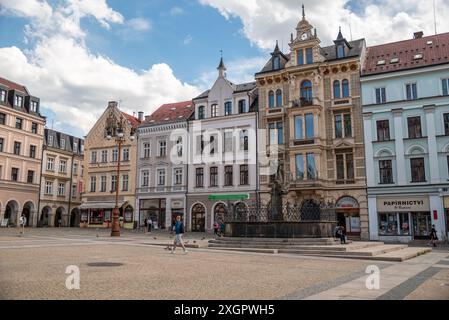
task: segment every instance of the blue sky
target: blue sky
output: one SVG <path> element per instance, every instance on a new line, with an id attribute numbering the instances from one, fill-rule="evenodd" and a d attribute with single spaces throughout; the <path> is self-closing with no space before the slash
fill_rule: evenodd
<path id="1" fill-rule="evenodd" d="M 277 40 L 287 53 L 289 38 L 301 16 L 301 1 L 293 0 L 101 0 L 0 0 L 0 76 L 26 85 L 33 94 L 41 98 L 42 111 L 48 118 L 48 126 L 79 136 L 85 135 L 104 110 L 108 100 L 120 100 L 122 110 L 130 113 L 142 110 L 148 115 L 161 104 L 191 99 L 214 83 L 221 49 L 228 69 L 228 78 L 235 82 L 252 81 L 254 73 L 262 68 Z M 364 37 L 370 45 L 410 38 L 414 31 L 423 30 L 426 34 L 433 33 L 433 13 L 427 1 L 415 0 L 304 0 L 307 18 L 317 29 L 323 45 L 331 44 L 340 26 L 348 39 L 350 24 L 354 39 Z M 449 32 L 449 0 L 436 0 L 439 32 Z"/>

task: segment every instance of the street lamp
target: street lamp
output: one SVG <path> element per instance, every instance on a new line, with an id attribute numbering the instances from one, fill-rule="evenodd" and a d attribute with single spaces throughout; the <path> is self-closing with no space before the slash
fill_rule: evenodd
<path id="1" fill-rule="evenodd" d="M 117 119 L 114 109 L 111 109 L 110 113 L 106 121 L 106 139 L 109 140 L 115 139 L 115 141 L 118 145 L 117 173 L 116 186 L 115 185 L 116 191 L 115 206 L 113 212 L 113 219 L 112 223 L 111 236 L 116 237 L 120 236 L 119 214 L 118 199 L 119 195 L 120 177 L 121 148 L 126 139 L 124 131 L 125 127 L 125 120 L 122 114 L 120 114 L 120 118 Z M 128 138 L 132 142 L 135 138 L 135 132 L 133 127 Z"/>

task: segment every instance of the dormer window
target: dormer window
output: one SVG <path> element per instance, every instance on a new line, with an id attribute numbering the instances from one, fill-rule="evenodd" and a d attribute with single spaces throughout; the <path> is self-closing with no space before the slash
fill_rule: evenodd
<path id="1" fill-rule="evenodd" d="M 17 107 L 22 107 L 23 101 L 23 97 L 18 95 L 15 95 L 14 105 Z"/>
<path id="2" fill-rule="evenodd" d="M 337 58 L 344 58 L 345 56 L 345 50 L 343 45 L 338 45 L 337 48 Z"/>
<path id="3" fill-rule="evenodd" d="M 303 50 L 301 49 L 300 48 L 297 52 L 297 65 L 304 65 L 304 61 Z"/>
<path id="4" fill-rule="evenodd" d="M 414 60 L 418 60 L 423 59 L 423 54 L 421 53 L 417 53 L 419 54 L 414 55 Z"/>
<path id="5" fill-rule="evenodd" d="M 6 91 L 1 89 L 0 90 L 0 102 L 5 102 L 6 100 Z"/>
<path id="6" fill-rule="evenodd" d="M 79 142 L 75 141 L 73 143 L 73 151 L 76 152 L 78 151 L 78 143 Z"/>
<path id="7" fill-rule="evenodd" d="M 38 102 L 36 101 L 31 101 L 30 108 L 30 112 L 34 112 L 37 113 L 38 111 Z"/>
<path id="8" fill-rule="evenodd" d="M 280 58 L 279 56 L 275 56 L 273 59 L 273 69 L 276 70 L 280 69 Z"/>
<path id="9" fill-rule="evenodd" d="M 65 149 L 65 139 L 62 138 L 60 141 L 60 147 L 61 149 Z"/>
<path id="10" fill-rule="evenodd" d="M 49 135 L 48 138 L 48 144 L 49 146 L 53 146 L 53 136 Z"/>
<path id="11" fill-rule="evenodd" d="M 386 63 L 386 60 L 379 60 L 377 63 L 378 66 L 383 65 L 387 64 Z"/>
<path id="12" fill-rule="evenodd" d="M 230 102 L 225 102 L 224 106 L 225 110 L 225 115 L 231 115 L 232 113 L 232 103 Z"/>
<path id="13" fill-rule="evenodd" d="M 399 62 L 399 58 L 392 58 L 390 62 L 392 64 L 398 63 Z"/>
<path id="14" fill-rule="evenodd" d="M 217 104 L 213 104 L 211 107 L 211 116 L 212 118 L 217 117 L 218 106 Z"/>
<path id="15" fill-rule="evenodd" d="M 313 58 L 313 49 L 311 48 L 307 48 L 306 51 L 306 58 L 307 64 L 312 64 L 314 63 Z"/>
<path id="16" fill-rule="evenodd" d="M 198 119 L 204 119 L 205 117 L 205 107 L 203 106 L 199 106 L 198 109 Z"/>

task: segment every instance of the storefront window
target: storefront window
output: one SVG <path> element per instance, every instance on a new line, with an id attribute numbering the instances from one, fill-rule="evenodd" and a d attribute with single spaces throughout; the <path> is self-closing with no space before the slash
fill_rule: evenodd
<path id="1" fill-rule="evenodd" d="M 400 225 L 400 229 L 401 235 L 410 235 L 410 228 L 409 217 L 409 213 L 399 213 Z"/>
<path id="2" fill-rule="evenodd" d="M 382 235 L 397 235 L 397 214 L 395 213 L 379 213 L 379 234 Z"/>
<path id="3" fill-rule="evenodd" d="M 104 211 L 100 210 L 91 210 L 90 215 L 90 224 L 102 224 L 103 222 L 104 215 Z"/>

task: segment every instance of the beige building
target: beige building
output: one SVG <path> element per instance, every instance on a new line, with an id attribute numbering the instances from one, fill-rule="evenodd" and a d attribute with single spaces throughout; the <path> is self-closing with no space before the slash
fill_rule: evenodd
<path id="1" fill-rule="evenodd" d="M 137 139 L 132 141 L 129 137 L 140 123 L 138 119 L 119 110 L 116 102 L 111 101 L 106 110 L 86 136 L 84 147 L 84 186 L 82 198 L 80 227 L 111 227 L 112 211 L 115 206 L 117 179 L 118 145 L 114 138 L 108 140 L 106 127 L 109 119 L 114 116 L 116 120 L 122 120 L 124 124 L 124 133 L 125 141 L 122 145 L 120 158 L 119 199 L 118 204 L 120 211 L 120 222 L 126 228 L 133 228 L 137 217 L 135 189 L 136 183 L 137 149 Z"/>
<path id="2" fill-rule="evenodd" d="M 12 225 L 18 225 L 21 214 L 27 216 L 27 225 L 35 226 L 37 222 L 37 214 L 39 189 L 39 179 L 41 171 L 41 161 L 45 120 L 40 114 L 40 99 L 29 94 L 26 87 L 0 77 L 0 222 L 1 226 Z"/>
<path id="3" fill-rule="evenodd" d="M 72 227 L 79 226 L 80 218 L 81 192 L 83 183 L 82 179 L 83 173 L 83 140 L 60 132 L 49 129 L 45 129 L 44 140 L 44 147 L 42 163 L 42 171 L 40 195 L 39 208 L 39 226 L 68 226 Z"/>
<path id="4" fill-rule="evenodd" d="M 322 47 L 316 32 L 306 19 L 303 8 L 303 17 L 296 27 L 296 37 L 291 35 L 290 54 L 281 53 L 277 45 L 270 60 L 256 76 L 257 85 L 259 90 L 260 127 L 267 130 L 266 139 L 268 148 L 276 146 L 280 161 L 284 190 L 283 202 L 300 206 L 302 213 L 317 207 L 322 203 L 334 203 L 337 209 L 338 221 L 345 226 L 349 236 L 365 239 L 369 238 L 366 192 L 365 169 L 360 81 L 360 68 L 365 50 L 365 39 L 348 42 L 340 31 L 334 45 Z M 261 202 L 269 202 L 271 185 L 274 176 L 261 176 Z"/>

